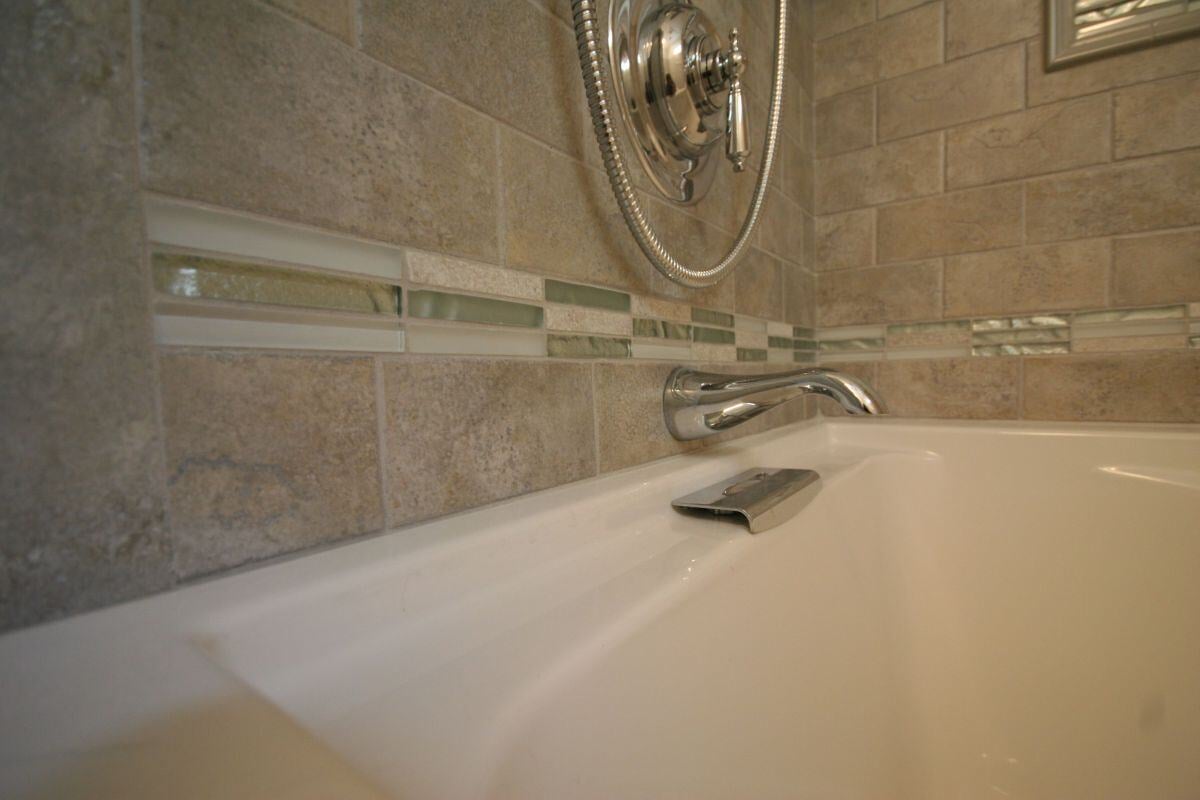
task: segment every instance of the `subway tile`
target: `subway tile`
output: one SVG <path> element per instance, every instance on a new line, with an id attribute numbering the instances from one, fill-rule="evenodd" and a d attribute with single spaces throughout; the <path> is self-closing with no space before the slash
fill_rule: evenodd
<path id="1" fill-rule="evenodd" d="M 823 39 L 850 29 L 873 22 L 875 18 L 875 0 L 812 0 L 812 17 L 813 21 L 812 36 L 816 39 Z"/>
<path id="2" fill-rule="evenodd" d="M 832 97 L 816 104 L 816 131 L 815 153 L 819 158 L 873 146 L 875 129 L 875 87 L 867 87 L 862 89 Z"/>
<path id="3" fill-rule="evenodd" d="M 234 0 L 193 3 L 182 0 L 147 0 L 143 7 L 144 120 L 141 129 L 144 186 L 163 193 L 330 228 L 380 240 L 493 260 L 498 256 L 494 124 L 481 115 L 309 27 L 257 5 Z"/>
<path id="4" fill-rule="evenodd" d="M 546 305 L 544 325 L 548 330 L 610 334 L 620 336 L 630 336 L 632 332 L 632 319 L 629 315 L 598 309 L 577 306 L 557 305 Z"/>
<path id="5" fill-rule="evenodd" d="M 568 283 L 550 279 L 545 280 L 545 299 L 550 302 L 569 304 L 622 312 L 629 312 L 631 307 L 630 296 L 625 293 L 584 285 Z"/>
<path id="6" fill-rule="evenodd" d="M 880 262 L 911 260 L 928 256 L 991 249 L 1019 244 L 1021 240 L 1022 214 L 1022 188 L 1019 184 L 961 191 L 879 209 L 877 219 L 878 257 Z"/>
<path id="7" fill-rule="evenodd" d="M 596 473 L 591 365 L 543 361 L 453 359 L 388 360 L 383 363 L 384 397 L 385 494 L 391 524 L 402 524 L 438 516 L 592 476 Z"/>
<path id="8" fill-rule="evenodd" d="M 843 92 L 940 63 L 942 59 L 942 9 L 940 3 L 931 3 L 817 42 L 815 46 L 816 75 L 814 80 L 815 96 L 818 100 Z"/>
<path id="9" fill-rule="evenodd" d="M 887 329 L 887 347 L 916 347 L 927 348 L 969 344 L 971 340 L 971 332 L 970 323 L 964 320 L 954 320 L 954 321 L 889 325 Z"/>
<path id="10" fill-rule="evenodd" d="M 583 144 L 583 90 L 572 33 L 557 20 L 536 10 L 525 0 L 441 0 L 435 4 L 423 0 L 363 0 L 361 10 L 364 52 L 515 127 L 562 150 L 578 155 Z M 497 76 L 520 74 L 522 80 L 506 82 L 504 91 L 496 91 Z"/>
<path id="11" fill-rule="evenodd" d="M 815 223 L 815 269 L 821 271 L 869 266 L 874 264 L 875 212 L 872 208 L 839 214 L 817 217 Z"/>
<path id="12" fill-rule="evenodd" d="M 398 287 L 382 283 L 299 270 L 291 270 L 186 254 L 155 252 L 152 257 L 153 283 L 158 292 L 182 298 L 258 303 L 353 312 L 398 315 L 400 308 L 400 291 Z"/>
<path id="13" fill-rule="evenodd" d="M 0 460 L 0 631 L 41 622 L 167 588 L 173 584 L 171 542 L 166 529 L 161 438 L 156 411 L 154 354 L 142 261 L 142 219 L 138 192 L 128 2 L 46 4 L 0 3 L 0 86 L 0 142 L 5 159 L 0 170 L 0 277 L 0 366 Z"/>
<path id="14" fill-rule="evenodd" d="M 1027 43 L 1027 80 L 1028 104 L 1032 106 L 1076 96 L 1085 95 L 1189 72 L 1195 71 L 1200 60 L 1200 40 L 1192 38 L 1158 44 L 1153 47 L 1113 55 L 1050 72 L 1044 68 L 1044 43 L 1039 39 Z"/>
<path id="15" fill-rule="evenodd" d="M 1052 245 L 1027 247 L 947 257 L 944 276 L 945 312 L 948 316 L 962 316 L 1056 309 L 1093 308 L 1106 305 L 1106 287 L 1110 261 L 1110 244 L 1104 240 L 1086 240 Z"/>
<path id="16" fill-rule="evenodd" d="M 1177 154 L 1121 163 L 1063 175 L 1032 180 L 1027 185 L 1027 236 L 1033 242 L 1146 231 L 1155 229 L 1200 224 L 1200 151 Z"/>
<path id="17" fill-rule="evenodd" d="M 175 566 L 183 578 L 203 575 L 269 557 L 382 529 L 384 524 L 380 492 L 374 372 L 371 358 L 347 357 L 273 356 L 216 351 L 197 353 L 168 352 L 160 358 L 171 528 L 176 551 Z"/>
<path id="18" fill-rule="evenodd" d="M 1075 356 L 1057 359 L 1030 358 L 1026 360 L 1024 371 L 1024 414 L 1027 419 L 1073 421 L 1149 422 L 1185 423 L 1200 422 L 1200 352 L 1186 350 L 1177 352 L 1142 353 L 1105 356 Z"/>
<path id="19" fill-rule="evenodd" d="M 816 280 L 814 274 L 791 265 L 785 265 L 784 274 L 784 318 L 786 322 L 796 325 L 811 326 L 815 324 L 817 299 Z"/>
<path id="20" fill-rule="evenodd" d="M 1193 74 L 1133 87 L 1114 92 L 1115 126 L 1115 154 L 1117 159 L 1200 146 L 1200 74 Z M 1197 64 L 1200 65 L 1200 47 L 1197 51 Z"/>
<path id="21" fill-rule="evenodd" d="M 1128 238 L 1120 238 L 1113 241 L 1113 303 L 1119 305 L 1142 305 L 1200 298 L 1200 231 L 1187 231 Z"/>
<path id="22" fill-rule="evenodd" d="M 1108 161 L 1111 148 L 1111 102 L 1106 94 L 1044 106 L 962 126 L 946 132 L 947 188 L 959 188 L 1078 168 Z"/>
<path id="23" fill-rule="evenodd" d="M 935 319 L 941 316 L 940 299 L 940 261 L 932 260 L 914 263 L 821 273 L 818 277 L 818 324 L 822 326 L 850 325 L 898 321 Z"/>
<path id="24" fill-rule="evenodd" d="M 495 299 L 426 290 L 413 290 L 408 295 L 408 316 L 423 319 L 436 319 L 452 321 L 523 327 L 540 327 L 543 322 L 543 309 L 538 306 Z"/>
<path id="25" fill-rule="evenodd" d="M 356 6 L 354 0 L 267 0 L 270 4 L 289 12 L 336 36 L 349 44 L 354 44 L 356 36 Z"/>
<path id="26" fill-rule="evenodd" d="M 492 265 L 466 261 L 434 253 L 411 251 L 407 254 L 408 276 L 413 283 L 490 295 L 540 301 L 543 293 L 541 277 Z"/>
<path id="27" fill-rule="evenodd" d="M 627 338 L 610 338 L 598 336 L 572 336 L 552 334 L 547 336 L 547 351 L 549 356 L 564 358 L 627 358 L 631 356 L 631 341 Z"/>
<path id="28" fill-rule="evenodd" d="M 1038 35 L 1041 31 L 1043 0 L 992 0 L 982 3 L 977 0 L 946 0 L 946 57 L 951 60 L 968 54 Z"/>
<path id="29" fill-rule="evenodd" d="M 823 215 L 862 207 L 934 194 L 941 190 L 942 170 L 942 143 L 940 134 L 930 133 L 863 150 L 816 160 L 816 206 L 818 213 Z"/>
<path id="30" fill-rule="evenodd" d="M 1024 56 L 1022 47 L 1017 45 L 975 55 L 898 78 L 878 86 L 878 131 L 881 142 L 1021 109 L 1024 103 Z"/>
<path id="31" fill-rule="evenodd" d="M 698 448 L 699 442 L 678 442 L 671 437 L 663 422 L 662 411 L 663 386 L 675 367 L 669 364 L 601 363 L 595 365 L 596 399 L 596 428 L 598 432 L 599 468 L 601 472 L 613 471 Z"/>
<path id="32" fill-rule="evenodd" d="M 737 313 L 772 319 L 783 319 L 783 265 L 776 259 L 758 250 L 751 250 L 737 267 L 732 278 L 735 285 L 735 308 Z"/>
<path id="33" fill-rule="evenodd" d="M 1020 367 L 1017 359 L 956 358 L 931 360 L 888 360 L 878 366 L 878 389 L 887 402 L 889 413 L 898 417 L 962 419 L 1015 419 L 1018 415 Z"/>

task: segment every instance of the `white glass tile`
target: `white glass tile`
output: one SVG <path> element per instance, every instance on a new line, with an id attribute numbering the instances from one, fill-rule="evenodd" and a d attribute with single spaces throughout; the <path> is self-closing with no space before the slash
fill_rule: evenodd
<path id="1" fill-rule="evenodd" d="M 890 360 L 943 358 L 971 356 L 971 348 L 968 344 L 962 346 L 931 348 L 919 348 L 890 350 L 886 352 L 885 357 Z"/>
<path id="2" fill-rule="evenodd" d="M 490 355 L 547 356 L 545 336 L 541 331 L 516 330 L 504 330 L 491 328 L 439 326 L 409 324 L 407 332 L 407 347 L 409 352 L 439 354 Z"/>
<path id="3" fill-rule="evenodd" d="M 687 345 L 672 345 L 657 343 L 634 341 L 632 345 L 632 357 L 637 358 L 676 361 L 686 361 L 691 359 L 691 347 Z"/>
<path id="4" fill-rule="evenodd" d="M 793 338 L 793 326 L 785 323 L 770 321 L 767 324 L 767 334 L 770 336 L 788 338 Z"/>
<path id="5" fill-rule="evenodd" d="M 833 341 L 851 339 L 873 339 L 886 337 L 886 326 L 879 326 L 863 326 L 828 328 L 824 328 L 816 330 L 816 338 L 820 341 Z"/>
<path id="6" fill-rule="evenodd" d="M 301 349 L 382 352 L 403 352 L 405 348 L 405 332 L 397 326 L 390 328 L 341 326 L 244 319 L 229 319 L 184 315 L 155 315 L 154 322 L 156 342 L 161 345 Z"/>

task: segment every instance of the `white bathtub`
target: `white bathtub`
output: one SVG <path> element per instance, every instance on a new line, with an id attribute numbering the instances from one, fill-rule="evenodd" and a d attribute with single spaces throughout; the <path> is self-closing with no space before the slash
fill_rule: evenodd
<path id="1" fill-rule="evenodd" d="M 1196 428 L 844 422 L 800 426 L 524 498 L 0 639 L 0 797 L 788 798 L 1190 800 L 1200 797 L 1200 433 Z M 752 466 L 813 467 L 825 476 L 819 497 L 791 522 L 754 537 L 733 523 L 683 516 L 669 509 L 670 499 Z"/>

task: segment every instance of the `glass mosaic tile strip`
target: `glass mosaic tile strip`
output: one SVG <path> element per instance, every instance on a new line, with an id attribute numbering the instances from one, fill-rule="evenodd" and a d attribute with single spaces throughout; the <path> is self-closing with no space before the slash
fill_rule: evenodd
<path id="1" fill-rule="evenodd" d="M 692 325 L 660 320 L 633 318 L 633 335 L 638 337 L 683 340 L 690 340 L 692 332 Z"/>
<path id="2" fill-rule="evenodd" d="M 522 327 L 541 327 L 543 320 L 543 309 L 537 306 L 494 299 L 424 290 L 414 290 L 409 293 L 409 315 L 416 318 L 431 319 Z"/>
<path id="3" fill-rule="evenodd" d="M 767 350 L 754 348 L 737 348 L 737 360 L 744 362 L 765 362 L 767 359 Z"/>
<path id="4" fill-rule="evenodd" d="M 769 349 L 767 359 L 769 362 L 782 363 L 793 363 L 794 351 L 790 350 L 774 349 Z"/>
<path id="5" fill-rule="evenodd" d="M 1190 347 L 1195 348 L 1200 348 L 1200 336 L 1190 336 L 1189 341 Z"/>
<path id="6" fill-rule="evenodd" d="M 712 344 L 733 344 L 735 341 L 735 335 L 733 331 L 708 328 L 697 326 L 693 328 L 693 341 Z"/>
<path id="7" fill-rule="evenodd" d="M 630 339 L 587 336 L 568 336 L 551 334 L 547 336 L 547 352 L 552 357 L 575 358 L 628 358 L 631 354 L 631 343 Z"/>
<path id="8" fill-rule="evenodd" d="M 1058 315 L 1035 315 L 1031 316 L 978 319 L 971 322 L 972 330 L 978 332 L 1017 329 L 1065 327 L 1071 322 L 1066 316 Z"/>
<path id="9" fill-rule="evenodd" d="M 1059 354 L 1066 354 L 1070 352 L 1069 344 L 1063 343 L 1039 343 L 1037 344 L 1008 344 L 977 346 L 972 349 L 972 355 L 989 357 L 994 356 L 1034 355 Z"/>
<path id="10" fill-rule="evenodd" d="M 1054 342 L 1067 341 L 1070 337 L 1070 328 L 1048 328 L 1044 329 L 1019 329 L 973 333 L 972 344 L 979 346 L 984 345 L 1014 343 L 1012 344 Z"/>
<path id="11" fill-rule="evenodd" d="M 407 347 L 409 352 L 435 354 L 536 356 L 545 356 L 547 352 L 545 335 L 539 330 L 503 329 L 446 325 L 424 325 L 410 323 L 407 327 Z"/>
<path id="12" fill-rule="evenodd" d="M 1187 333 L 1187 320 L 1181 319 L 1135 320 L 1085 325 L 1074 325 L 1071 330 L 1073 340 L 1092 338 L 1167 335 Z"/>
<path id="13" fill-rule="evenodd" d="M 323 268 L 344 272 L 357 273 L 398 281 L 402 278 L 403 251 L 397 248 L 317 231 L 290 224 L 248 217 L 235 213 L 208 209 L 158 198 L 148 198 L 145 205 L 148 241 L 178 247 Z"/>
<path id="14" fill-rule="evenodd" d="M 822 340 L 819 344 L 819 348 L 822 353 L 833 352 L 848 352 L 874 350 L 882 350 L 884 346 L 884 338 L 867 338 L 865 339 Z"/>
<path id="15" fill-rule="evenodd" d="M 732 328 L 735 322 L 733 314 L 692 307 L 691 314 L 692 321 L 696 323 Z"/>
<path id="16" fill-rule="evenodd" d="M 400 288 L 388 284 L 306 271 L 263 266 L 188 254 L 156 252 L 152 256 L 153 281 L 156 291 L 181 298 L 226 301 L 355 312 L 398 315 L 400 307 Z"/>
<path id="17" fill-rule="evenodd" d="M 630 295 L 623 292 L 549 279 L 545 279 L 545 297 L 546 301 L 624 312 L 630 311 L 631 305 Z"/>
<path id="18" fill-rule="evenodd" d="M 947 347 L 907 348 L 888 350 L 884 353 L 884 357 L 889 360 L 928 359 L 966 357 L 972 354 L 970 344 Z"/>

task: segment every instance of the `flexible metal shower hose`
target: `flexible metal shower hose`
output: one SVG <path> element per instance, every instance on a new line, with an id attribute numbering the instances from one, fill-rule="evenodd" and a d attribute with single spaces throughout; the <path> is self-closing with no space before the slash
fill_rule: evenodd
<path id="1" fill-rule="evenodd" d="M 701 288 L 714 285 L 726 276 L 739 262 L 758 223 L 776 156 L 786 69 L 787 17 L 787 0 L 777 0 L 775 58 L 768 120 L 763 159 L 749 210 L 730 250 L 712 266 L 699 268 L 690 266 L 675 258 L 667 249 L 646 217 L 629 175 L 610 112 L 606 78 L 606 65 L 601 46 L 601 27 L 597 15 L 597 0 L 573 0 L 573 16 L 580 64 L 591 116 L 598 144 L 614 195 L 627 225 L 644 254 L 663 275 L 675 282 L 690 288 Z"/>

